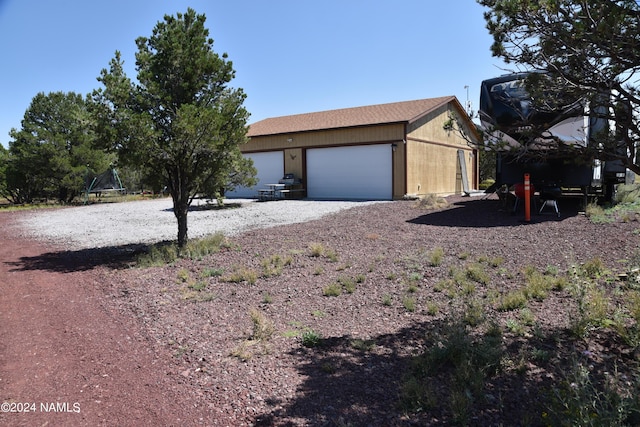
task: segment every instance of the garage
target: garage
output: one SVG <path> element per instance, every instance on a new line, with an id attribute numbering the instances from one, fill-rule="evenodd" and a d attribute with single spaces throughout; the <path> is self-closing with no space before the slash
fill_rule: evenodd
<path id="1" fill-rule="evenodd" d="M 392 162 L 392 144 L 376 144 L 375 145 L 334 147 L 307 149 L 306 153 L 307 183 L 307 191 L 308 197 L 318 199 L 348 199 L 391 200 L 393 195 Z"/>
<path id="2" fill-rule="evenodd" d="M 284 176 L 284 156 L 283 151 L 269 151 L 271 152 L 248 153 L 243 156 L 252 159 L 257 172 L 256 178 L 258 181 L 255 187 L 239 187 L 232 191 L 226 192 L 225 197 L 250 198 L 257 197 L 258 189 L 263 187 L 269 183 L 276 183 Z"/>
<path id="3" fill-rule="evenodd" d="M 247 134 L 250 140 L 240 148 L 244 154 L 275 152 L 281 153 L 283 163 L 277 163 L 284 173 L 290 173 L 301 180 L 302 194 L 314 199 L 391 200 L 435 194 L 441 195 L 458 194 L 477 188 L 478 164 L 475 146 L 482 138 L 460 102 L 453 96 L 440 97 L 298 114 L 264 119 L 250 125 Z M 461 131 L 451 131 L 445 124 L 454 118 Z M 276 182 L 274 174 L 268 179 Z M 460 158 L 464 163 L 464 169 L 460 163 Z M 464 155 L 458 155 L 461 149 Z"/>

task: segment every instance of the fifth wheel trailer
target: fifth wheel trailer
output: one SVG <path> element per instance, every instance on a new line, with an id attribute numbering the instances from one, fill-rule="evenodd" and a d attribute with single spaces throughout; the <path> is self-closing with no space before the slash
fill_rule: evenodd
<path id="1" fill-rule="evenodd" d="M 496 150 L 496 185 L 509 185 L 521 182 L 525 173 L 530 173 L 532 184 L 538 188 L 552 186 L 560 188 L 580 188 L 584 194 L 596 194 L 611 197 L 616 184 L 624 183 L 627 173 L 625 166 L 618 160 L 605 162 L 595 158 L 577 159 L 573 153 L 569 154 L 557 149 L 536 149 L 536 140 L 531 141 L 527 132 L 534 127 L 543 131 L 547 138 L 555 138 L 568 145 L 586 146 L 594 142 L 592 138 L 600 131 L 609 126 L 607 120 L 590 113 L 585 103 L 578 101 L 552 112 L 535 110 L 523 83 L 529 73 L 517 73 L 485 80 L 481 84 L 480 105 L 479 114 L 482 126 L 493 141 L 508 149 Z M 523 155 L 521 148 L 523 143 L 531 144 L 531 150 Z"/>

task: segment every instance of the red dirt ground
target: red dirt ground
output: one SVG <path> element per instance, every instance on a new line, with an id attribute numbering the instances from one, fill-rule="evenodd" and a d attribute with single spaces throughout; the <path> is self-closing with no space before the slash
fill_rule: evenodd
<path id="1" fill-rule="evenodd" d="M 536 320 L 526 335 L 508 330 L 508 321 L 519 318 L 517 313 L 499 310 L 488 300 L 523 287 L 525 265 L 539 272 L 555 269 L 561 274 L 596 258 L 611 271 L 598 284 L 615 306 L 628 285 L 608 280 L 636 265 L 640 256 L 640 215 L 632 214 L 608 224 L 595 224 L 577 211 L 577 206 L 563 205 L 563 216 L 537 215 L 526 226 L 518 216 L 501 211 L 497 200 L 448 199 L 450 206 L 434 212 L 419 208 L 411 201 L 362 206 L 302 224 L 250 231 L 233 237 L 225 249 L 199 260 L 184 259 L 170 266 L 129 269 L 133 247 L 70 251 L 23 238 L 13 225 L 22 213 L 0 213 L 0 426 L 162 426 L 177 425 L 237 426 L 246 425 L 309 426 L 354 425 L 383 426 L 450 425 L 455 421 L 447 403 L 409 415 L 399 406 L 403 375 L 420 354 L 441 339 L 441 332 L 468 302 L 436 289 L 437 283 L 485 257 L 483 270 L 491 276 L 490 284 L 473 283 L 473 297 L 503 329 L 506 364 L 484 385 L 482 398 L 471 409 L 469 425 L 548 425 L 549 395 L 561 385 L 573 387 L 565 375 L 576 357 L 588 364 L 592 377 L 604 381 L 610 371 L 635 379 L 639 358 L 637 348 L 624 344 L 613 328 L 596 328 L 581 339 L 567 333 L 577 310 L 577 300 L 570 289 L 553 291 L 545 300 L 531 301 L 527 308 Z M 274 337 L 247 357 L 238 356 L 251 333 L 250 311 L 257 307 L 275 327 Z M 236 283 L 205 271 L 259 271 L 272 256 L 290 257 L 292 262 L 278 274 L 263 275 L 255 284 Z M 355 291 L 335 298 L 324 296 L 324 286 L 358 275 L 367 278 Z M 448 394 L 448 371 L 426 379 L 442 403 L 453 400 Z M 198 278 L 213 298 L 193 299 L 185 278 Z M 322 346 L 304 347 L 301 334 L 308 329 L 322 336 Z M 312 243 L 339 254 L 339 262 L 309 253 Z M 431 266 L 427 257 L 438 246 L 445 253 L 443 265 Z M 410 312 L 402 302 L 409 292 L 418 309 Z M 548 356 L 540 360 L 528 355 L 539 348 Z M 413 291 L 408 290 L 410 273 L 418 274 Z M 439 309 L 430 315 L 429 302 Z M 487 260 L 501 260 L 491 268 Z M 10 412 L 27 409 L 29 413 Z"/>
<path id="2" fill-rule="evenodd" d="M 50 253 L 44 244 L 17 236 L 11 224 L 14 213 L 0 213 L 0 397 L 0 426 L 14 426 L 183 425 L 205 420 L 211 421 L 211 414 L 197 414 L 198 409 L 189 406 L 188 394 L 171 375 L 171 366 L 163 366 L 159 360 L 171 360 L 156 355 L 150 344 L 145 342 L 132 321 L 118 317 L 100 304 L 96 270 L 75 271 L 72 265 L 52 263 L 47 266 L 41 264 Z"/>

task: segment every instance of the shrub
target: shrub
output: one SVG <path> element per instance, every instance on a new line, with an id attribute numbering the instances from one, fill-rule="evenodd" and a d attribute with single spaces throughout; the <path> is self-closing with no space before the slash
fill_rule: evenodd
<path id="1" fill-rule="evenodd" d="M 321 335 L 312 329 L 305 329 L 302 334 L 302 342 L 303 346 L 310 348 L 316 347 L 321 344 L 322 339 Z"/>
<path id="2" fill-rule="evenodd" d="M 439 196 L 435 194 L 429 194 L 422 197 L 417 201 L 416 206 L 423 209 L 433 210 L 434 209 L 440 209 L 448 206 L 448 202 L 444 198 Z"/>
<path id="3" fill-rule="evenodd" d="M 616 371 L 609 375 L 605 381 L 599 381 L 592 373 L 590 368 L 577 361 L 573 361 L 573 365 L 566 374 L 564 379 L 554 386 L 551 401 L 548 405 L 548 410 L 550 415 L 549 425 L 604 426 L 614 426 L 637 425 L 640 405 L 636 392 L 640 384 L 637 378 L 630 379 Z"/>
<path id="4" fill-rule="evenodd" d="M 406 296 L 403 300 L 403 305 L 406 310 L 410 312 L 414 312 L 416 309 L 416 302 L 415 298 L 407 297 Z"/>
<path id="5" fill-rule="evenodd" d="M 177 272 L 177 276 L 178 282 L 184 283 L 188 282 L 190 277 L 189 272 L 187 269 L 183 268 Z"/>
<path id="6" fill-rule="evenodd" d="M 341 295 L 342 291 L 342 286 L 338 283 L 333 283 L 323 288 L 323 295 L 326 296 L 332 296 L 336 297 Z"/>
<path id="7" fill-rule="evenodd" d="M 195 302 L 206 302 L 211 301 L 217 298 L 217 296 L 215 293 L 206 291 L 206 283 L 200 282 L 182 289 L 181 292 L 182 298 L 185 300 Z"/>
<path id="8" fill-rule="evenodd" d="M 412 272 L 408 277 L 408 280 L 412 282 L 417 282 L 421 281 L 423 277 L 420 273 L 416 272 Z"/>
<path id="9" fill-rule="evenodd" d="M 490 266 L 496 268 L 502 265 L 504 262 L 505 261 L 503 257 L 494 257 L 488 261 Z"/>
<path id="10" fill-rule="evenodd" d="M 520 289 L 516 291 L 512 291 L 501 297 L 500 303 L 497 309 L 500 311 L 510 311 L 526 307 L 527 303 L 527 298 Z"/>
<path id="11" fill-rule="evenodd" d="M 592 203 L 587 206 L 585 211 L 586 215 L 593 223 L 597 224 L 610 223 L 614 219 L 605 212 L 604 208 L 594 203 Z"/>
<path id="12" fill-rule="evenodd" d="M 167 265 L 175 262 L 178 258 L 178 250 L 176 245 L 172 243 L 160 243 L 149 246 L 147 253 L 138 256 L 136 264 L 140 267 L 147 267 Z"/>
<path id="13" fill-rule="evenodd" d="M 488 285 L 490 282 L 490 277 L 488 273 L 484 270 L 482 264 L 476 263 L 468 266 L 466 270 L 466 277 L 471 280 L 481 284 Z"/>
<path id="14" fill-rule="evenodd" d="M 199 281 L 201 282 L 196 282 L 189 285 L 187 287 L 195 291 L 201 291 L 207 288 L 207 283 L 205 282 Z"/>
<path id="15" fill-rule="evenodd" d="M 611 313 L 610 301 L 603 290 L 599 288 L 593 283 L 575 283 L 574 290 L 578 306 L 578 315 L 573 318 L 570 327 L 571 332 L 578 337 L 584 337 L 593 329 L 604 327 L 614 326 L 615 322 L 610 317 Z"/>
<path id="16" fill-rule="evenodd" d="M 480 325 L 485 319 L 485 313 L 484 308 L 481 302 L 474 299 L 467 303 L 466 309 L 462 315 L 462 320 L 464 324 L 474 327 Z"/>
<path id="17" fill-rule="evenodd" d="M 473 284 L 475 283 L 467 282 L 462 285 L 461 290 L 462 294 L 468 296 L 474 294 L 476 291 L 476 286 Z"/>
<path id="18" fill-rule="evenodd" d="M 507 329 L 508 330 L 512 333 L 516 335 L 520 335 L 521 336 L 525 334 L 525 329 L 522 324 L 520 324 L 517 320 L 513 319 L 507 319 L 505 325 Z"/>
<path id="19" fill-rule="evenodd" d="M 464 284 L 467 280 L 468 275 L 467 275 L 466 271 L 464 271 L 452 266 L 452 267 L 449 268 L 449 275 L 451 278 L 454 284 L 460 286 Z"/>
<path id="20" fill-rule="evenodd" d="M 441 292 L 453 287 L 454 283 L 452 279 L 441 279 L 433 286 L 433 290 L 436 292 Z"/>
<path id="21" fill-rule="evenodd" d="M 443 261 L 444 255 L 444 249 L 441 247 L 436 247 L 429 255 L 429 265 L 433 267 L 435 267 L 441 265 Z"/>
<path id="22" fill-rule="evenodd" d="M 241 343 L 230 352 L 231 356 L 237 357 L 243 361 L 247 361 L 253 357 L 255 351 L 259 351 L 263 354 L 267 354 L 269 350 L 268 343 L 275 332 L 275 328 L 272 322 L 260 311 L 254 308 L 249 311 L 252 324 L 252 331 L 249 338 Z"/>
<path id="23" fill-rule="evenodd" d="M 619 185 L 617 188 L 616 195 L 615 199 L 617 203 L 624 204 L 638 204 L 640 201 L 640 185 Z"/>
<path id="24" fill-rule="evenodd" d="M 210 277 L 217 277 L 221 276 L 224 272 L 224 270 L 220 268 L 207 268 L 202 271 L 201 276 L 201 277 L 205 278 Z"/>
<path id="25" fill-rule="evenodd" d="M 333 262 L 337 262 L 338 258 L 337 254 L 334 250 L 326 248 L 320 243 L 313 243 L 309 245 L 310 255 L 312 257 L 324 257 L 328 259 Z"/>
<path id="26" fill-rule="evenodd" d="M 448 400 L 445 404 L 454 420 L 463 425 L 470 415 L 473 401 L 482 397 L 486 379 L 498 372 L 504 351 L 501 329 L 496 325 L 492 325 L 484 335 L 479 337 L 472 336 L 463 322 L 452 322 L 434 334 L 429 340 L 441 344 L 428 347 L 425 353 L 414 358 L 409 373 L 403 379 L 401 402 L 403 408 L 413 411 L 426 411 L 438 405 L 443 405 L 443 401 L 434 395 L 432 379 L 438 377 L 447 383 Z"/>
<path id="27" fill-rule="evenodd" d="M 313 243 L 309 245 L 310 255 L 312 257 L 321 257 L 325 254 L 325 249 L 323 245 L 319 243 Z"/>
<path id="28" fill-rule="evenodd" d="M 173 263 L 179 258 L 196 259 L 217 252 L 223 247 L 229 246 L 223 233 L 216 233 L 201 239 L 191 239 L 183 249 L 179 250 L 176 244 L 164 242 L 149 246 L 147 253 L 137 257 L 137 265 L 141 267 L 145 267 L 165 265 Z"/>
<path id="29" fill-rule="evenodd" d="M 327 250 L 325 253 L 325 257 L 331 261 L 332 262 L 337 262 L 338 260 L 338 253 L 333 250 Z"/>
<path id="30" fill-rule="evenodd" d="M 275 331 L 274 324 L 259 310 L 254 308 L 250 310 L 249 314 L 252 322 L 252 330 L 251 339 L 257 341 L 267 341 L 271 339 Z"/>
<path id="31" fill-rule="evenodd" d="M 589 260 L 582 265 L 580 269 L 581 276 L 593 279 L 597 279 L 606 272 L 606 268 L 603 261 L 599 258 L 594 258 Z"/>
<path id="32" fill-rule="evenodd" d="M 235 271 L 229 275 L 221 279 L 226 282 L 233 283 L 241 283 L 245 282 L 251 285 L 255 284 L 259 275 L 253 270 L 244 268 Z"/>
<path id="33" fill-rule="evenodd" d="M 553 280 L 549 280 L 548 277 L 540 274 L 532 276 L 528 279 L 528 283 L 522 291 L 523 295 L 528 299 L 532 299 L 543 300 L 547 297 L 549 290 L 551 290 L 555 281 Z"/>
<path id="34" fill-rule="evenodd" d="M 535 316 L 532 311 L 528 308 L 525 307 L 520 310 L 520 314 L 519 316 L 521 321 L 524 325 L 531 326 L 535 323 Z"/>
<path id="35" fill-rule="evenodd" d="M 495 185 L 495 180 L 490 178 L 482 181 L 479 185 L 479 189 L 481 190 L 485 190 L 492 186 L 494 183 Z"/>
<path id="36" fill-rule="evenodd" d="M 371 351 L 375 346 L 375 340 L 354 339 L 350 341 L 350 343 L 351 347 L 357 350 L 365 352 Z"/>
<path id="37" fill-rule="evenodd" d="M 346 277 L 342 277 L 338 279 L 338 284 L 342 286 L 342 287 L 347 293 L 351 294 L 355 292 L 356 286 L 356 282 L 354 279 Z"/>
<path id="38" fill-rule="evenodd" d="M 434 302 L 429 302 L 427 305 L 427 314 L 431 316 L 435 316 L 439 311 L 439 309 L 438 305 Z"/>
<path id="39" fill-rule="evenodd" d="M 382 304 L 386 306 L 391 306 L 392 302 L 392 297 L 389 295 L 387 294 L 382 297 Z"/>
<path id="40" fill-rule="evenodd" d="M 277 276 L 281 274 L 284 267 L 285 266 L 291 265 L 293 259 L 289 256 L 283 258 L 279 255 L 273 255 L 269 258 L 261 260 L 261 263 L 263 271 L 262 277 L 269 278 L 267 277 Z"/>
<path id="41" fill-rule="evenodd" d="M 180 256 L 184 258 L 194 259 L 203 257 L 210 254 L 219 252 L 221 248 L 227 246 L 225 235 L 219 232 L 199 239 L 190 239 L 185 247 L 180 252 Z"/>

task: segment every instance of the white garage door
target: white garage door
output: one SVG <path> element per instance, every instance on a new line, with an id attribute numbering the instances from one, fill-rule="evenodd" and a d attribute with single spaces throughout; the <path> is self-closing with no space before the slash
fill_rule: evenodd
<path id="1" fill-rule="evenodd" d="M 349 199 L 388 200 L 392 199 L 392 149 L 390 144 L 358 146 L 312 149 L 307 150 L 307 190 L 309 198 L 326 199 Z"/>
<path id="2" fill-rule="evenodd" d="M 239 187 L 232 191 L 226 192 L 225 197 L 253 198 L 257 197 L 258 190 L 262 188 L 267 184 L 272 183 L 277 183 L 284 176 L 284 157 L 282 151 L 272 151 L 274 152 L 250 153 L 243 155 L 252 159 L 257 172 L 256 178 L 258 181 L 256 186 L 252 187 Z"/>

